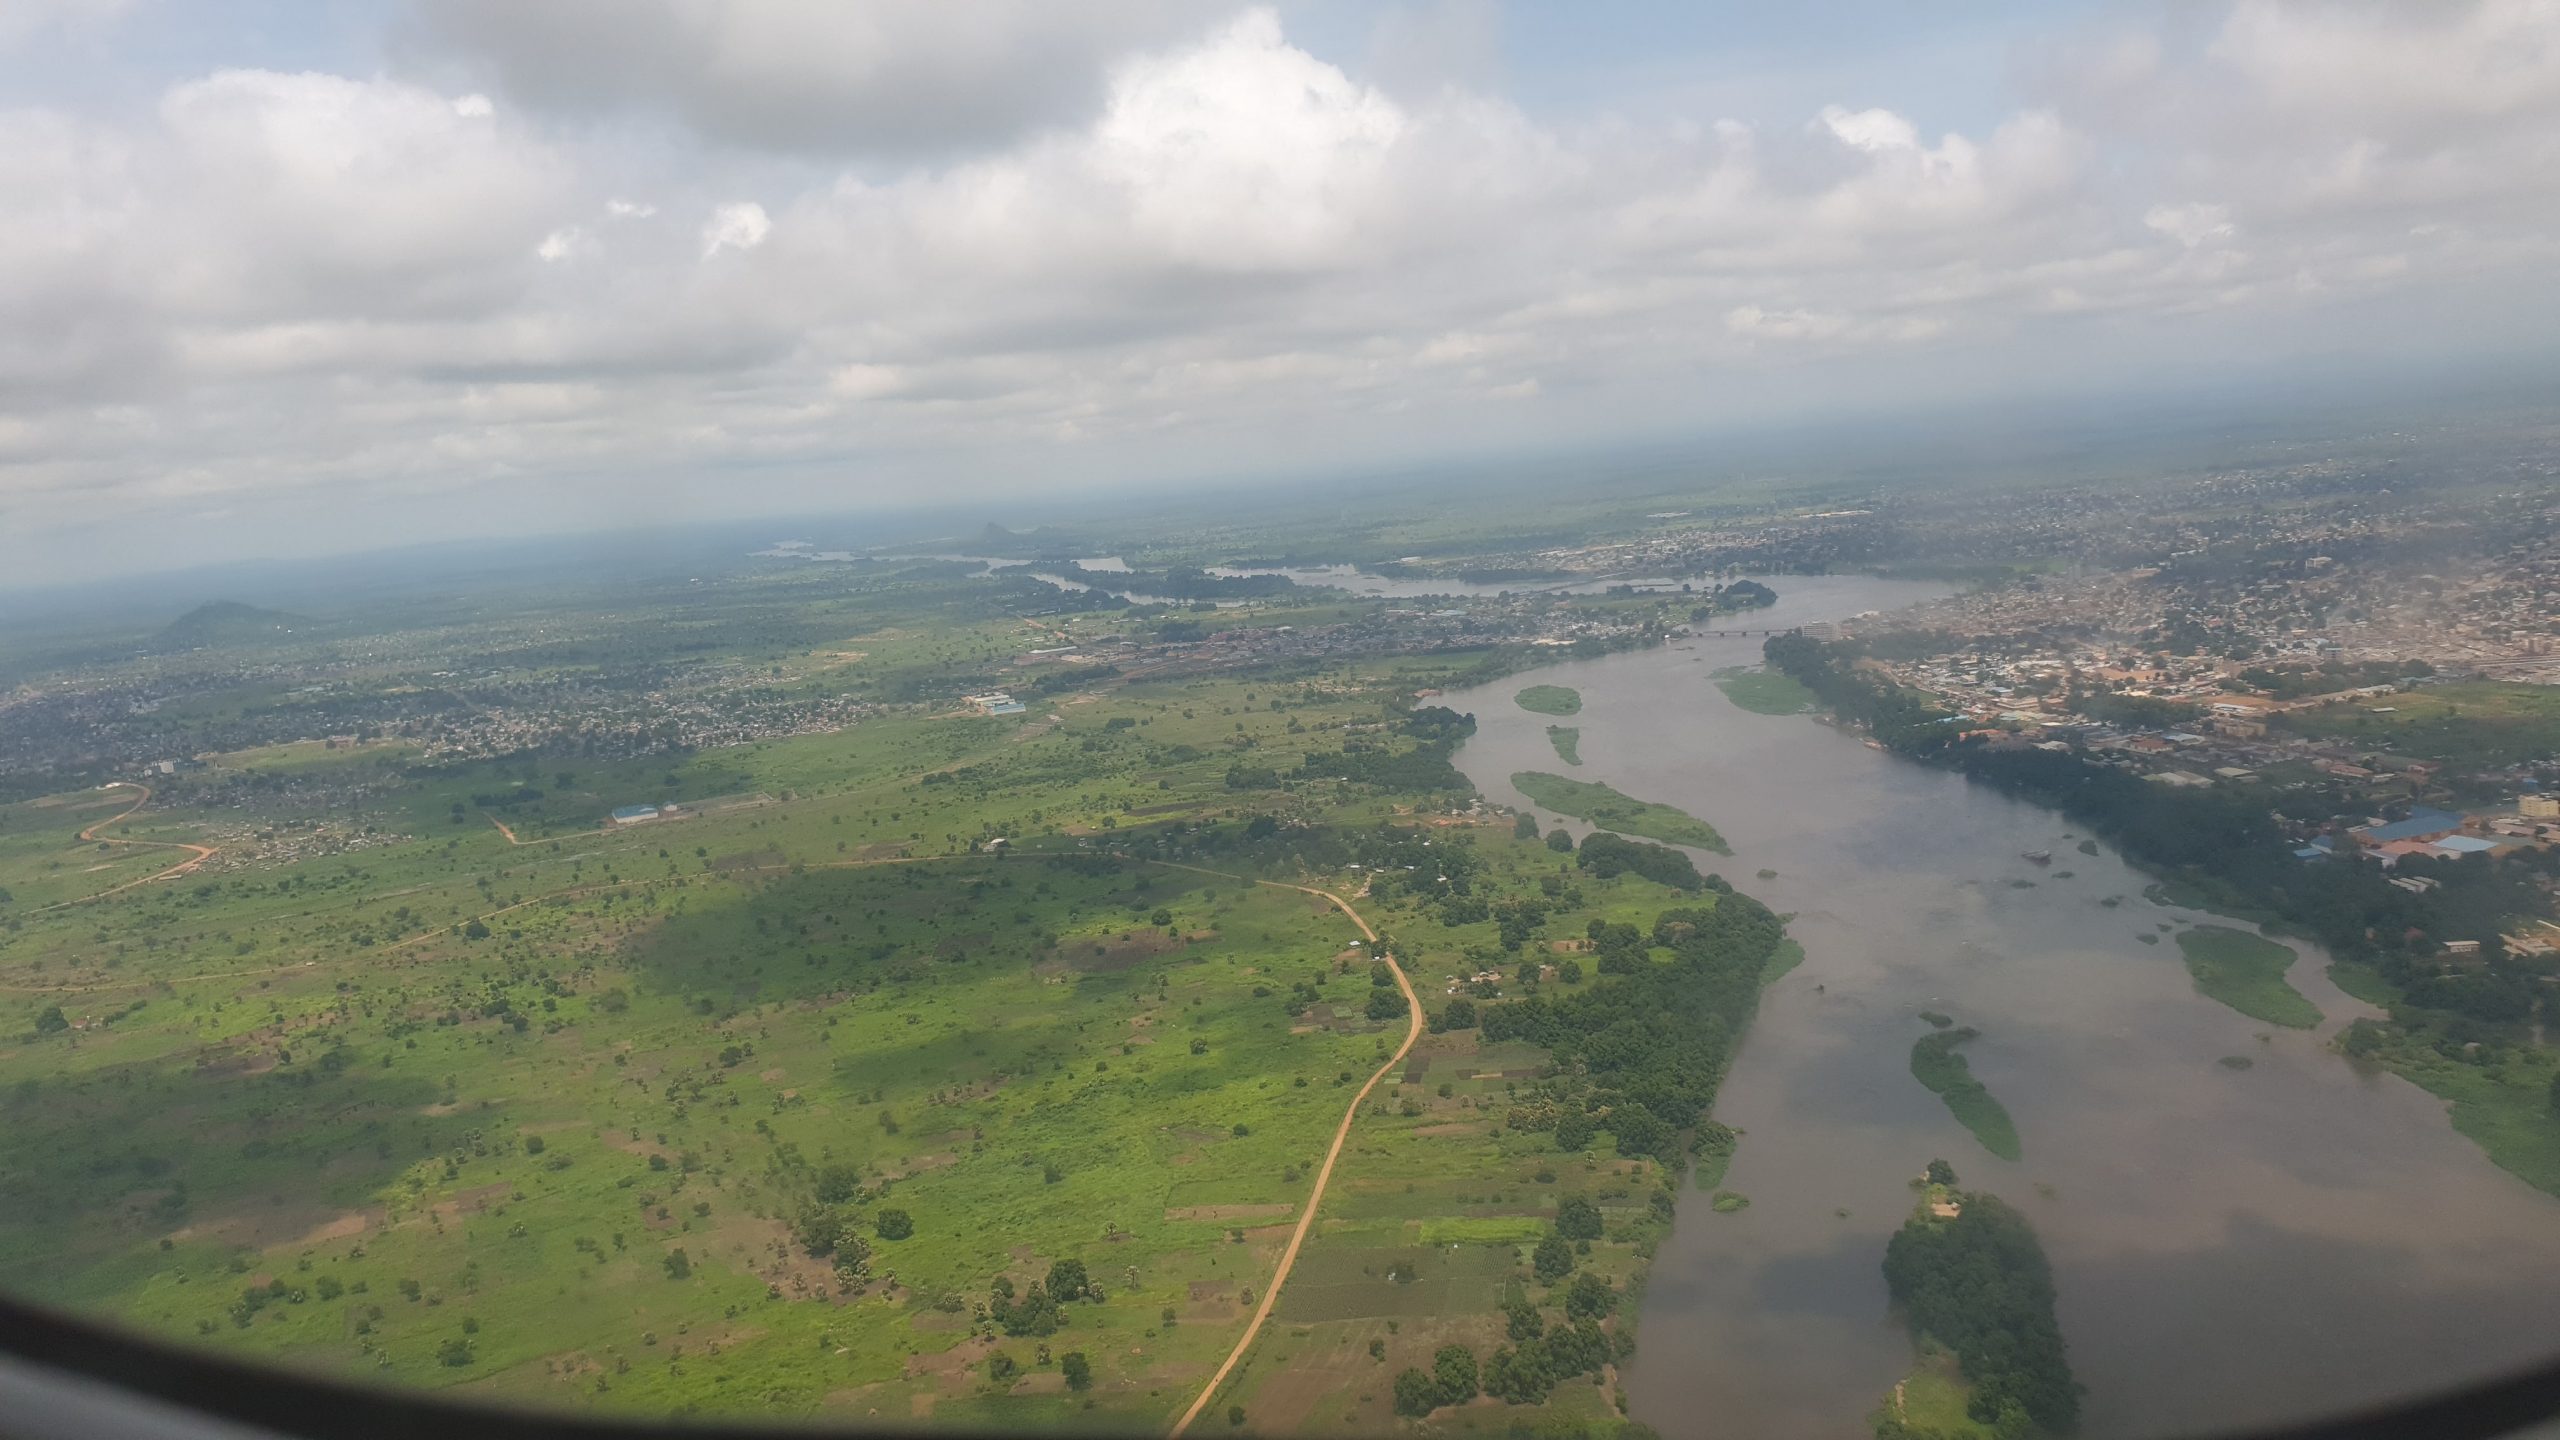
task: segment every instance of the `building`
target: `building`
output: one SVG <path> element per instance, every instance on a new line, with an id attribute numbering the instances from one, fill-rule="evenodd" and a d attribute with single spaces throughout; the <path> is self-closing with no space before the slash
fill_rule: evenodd
<path id="1" fill-rule="evenodd" d="M 2560 817 L 2560 794 L 2534 794 L 2520 797 L 2518 808 L 2519 813 L 2529 818 L 2551 819 Z"/>
<path id="2" fill-rule="evenodd" d="M 634 805 L 617 808 L 611 812 L 612 822 L 617 825 L 631 825 L 660 819 L 668 807 L 663 808 L 656 805 Z"/>
<path id="3" fill-rule="evenodd" d="M 2359 828 L 2351 832 L 2363 845 L 2379 847 L 2405 841 L 2433 841 L 2458 832 L 2463 826 L 2462 817 L 2451 812 L 2425 807 L 2415 807 L 2404 820 Z"/>
<path id="4" fill-rule="evenodd" d="M 965 702 L 985 715 L 1008 715 L 1025 713 L 1025 706 L 1005 692 L 996 691 L 963 697 Z"/>

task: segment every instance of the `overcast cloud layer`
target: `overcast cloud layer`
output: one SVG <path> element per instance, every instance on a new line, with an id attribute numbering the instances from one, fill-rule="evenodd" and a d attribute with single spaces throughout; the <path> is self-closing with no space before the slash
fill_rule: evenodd
<path id="1" fill-rule="evenodd" d="M 1311 52 L 1297 11 L 1159 2 L 461 0 L 388 16 L 372 46 L 334 71 L 270 68 L 254 49 L 215 54 L 151 92 L 100 83 L 101 102 L 0 105 L 0 583 L 63 574 L 76 541 L 151 533 L 268 550 L 563 523 L 940 498 L 1692 430 L 1782 407 L 1813 415 L 2110 385 L 2125 375 L 2322 351 L 2459 358 L 2530 349 L 2549 331 L 2560 211 L 2560 0 L 2139 7 L 2052 20 L 2010 38 L 2005 93 L 1973 97 L 1968 129 L 1935 122 L 1892 54 L 1846 57 L 1840 94 L 1791 113 L 1720 113 L 1712 84 L 1599 110 L 1521 104 L 1535 56 L 1483 64 L 1490 4 L 1399 10 L 1345 55 Z M 0 42 L 15 73 L 58 64 L 110 75 L 153 7 L 105 0 L 0 0 Z"/>

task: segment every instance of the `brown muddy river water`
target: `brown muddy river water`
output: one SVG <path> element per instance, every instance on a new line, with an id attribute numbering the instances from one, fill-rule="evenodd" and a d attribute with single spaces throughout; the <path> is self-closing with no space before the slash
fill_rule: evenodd
<path id="1" fill-rule="evenodd" d="M 2084 1435 L 2150 1437 L 2305 1416 L 2498 1372 L 2560 1350 L 2560 1204 L 2496 1168 L 2448 1123 L 2443 1104 L 2398 1078 L 2354 1068 L 2329 1043 L 2364 1007 L 2328 982 L 2325 955 L 2299 942 L 2290 981 L 2328 1017 L 2315 1032 L 2271 1028 L 2196 994 L 2166 926 L 2210 918 L 2145 900 L 2146 878 L 2105 849 L 2088 856 L 2063 818 L 1872 749 L 1805 716 L 1757 716 L 1727 702 L 1709 673 L 1760 659 L 1758 639 L 1700 640 L 1644 652 L 1556 665 L 1441 699 L 1481 723 L 1456 761 L 1488 797 L 1519 805 L 1513 771 L 1560 771 L 1683 808 L 1719 827 L 1736 854 L 1697 860 L 1793 918 L 1808 959 L 1769 989 L 1715 1112 L 1745 1134 L 1723 1185 L 1751 1198 L 1748 1210 L 1718 1215 L 1692 1190 L 1654 1265 L 1629 1385 L 1633 1415 L 1671 1436 L 1855 1437 L 1910 1364 L 1910 1340 L 1889 1316 L 1880 1258 L 1913 1201 L 1906 1182 L 1933 1156 L 2019 1207 L 2036 1225 L 2056 1272 L 2062 1326 L 2087 1397 Z M 1973 1072 L 2016 1117 L 2024 1159 L 1994 1159 L 1909 1072 L 1926 1009 L 1983 1032 L 1967 1050 Z M 1781 605 L 1738 623 L 1792 625 L 1910 603 L 1939 587 L 1855 577 L 1772 577 Z M 1512 695 L 1535 682 L 1582 692 L 1580 768 L 1562 765 L 1544 734 L 1551 717 L 1519 710 Z"/>

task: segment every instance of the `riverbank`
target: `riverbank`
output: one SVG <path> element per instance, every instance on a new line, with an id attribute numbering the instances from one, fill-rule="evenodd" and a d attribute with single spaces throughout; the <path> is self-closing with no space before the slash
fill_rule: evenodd
<path id="1" fill-rule="evenodd" d="M 2306 941 L 2288 981 L 2328 1016 L 2314 1031 L 2271 1028 L 2199 993 L 2173 945 L 2139 943 L 2213 918 L 2141 898 L 2152 878 L 2050 811 L 1860 745 L 1853 733 L 1733 706 L 1710 675 L 1757 659 L 1757 642 L 1702 639 L 1678 647 L 1550 663 L 1527 677 L 1581 692 L 1581 753 L 1587 778 L 1712 819 L 1737 856 L 1723 871 L 1785 915 L 1807 958 L 1766 990 L 1714 1114 L 1744 1136 L 1716 1186 L 1751 1197 L 1748 1209 L 1720 1215 L 1688 1194 L 1652 1261 L 1641 1324 L 1646 1344 L 1625 1376 L 1632 1416 L 1673 1437 L 1732 1431 L 1785 1440 L 1854 1434 L 1912 1364 L 1908 1341 L 1890 1326 L 1877 1257 L 1907 1207 L 1910 1155 L 1956 1154 L 1975 1143 L 1907 1068 L 1917 1015 L 1935 1009 L 1981 1029 L 1969 1066 L 2034 1143 L 2017 1166 L 1986 1162 L 1970 1179 L 2031 1216 L 2054 1266 L 2061 1324 L 2088 1395 L 2082 1434 L 2102 1438 L 2273 1422 L 2526 1363 L 2560 1323 L 2560 1301 L 2528 1276 L 2560 1258 L 2560 1208 L 2487 1163 L 2426 1092 L 2342 1062 L 2329 1043 L 2366 1007 L 2326 980 L 2327 953 Z M 1515 680 L 1498 687 L 1455 687 L 1441 700 L 1483 721 L 1451 760 L 1497 802 L 1524 803 L 1507 776 L 1553 765 L 1544 723 L 1508 704 Z M 1829 576 L 1771 619 L 1792 625 L 1906 603 L 1907 587 Z M 2068 875 L 2018 858 L 2035 850 L 2071 855 Z M 2444 1342 L 2415 1352 L 2404 1341 L 2415 1325 Z"/>

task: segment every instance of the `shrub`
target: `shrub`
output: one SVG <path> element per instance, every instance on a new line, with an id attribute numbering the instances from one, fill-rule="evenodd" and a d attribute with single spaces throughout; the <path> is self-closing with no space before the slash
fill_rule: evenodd
<path id="1" fill-rule="evenodd" d="M 915 1231 L 911 1216 L 904 1209 L 890 1208 L 879 1212 L 875 1222 L 875 1232 L 883 1240 L 898 1241 L 910 1238 Z"/>

